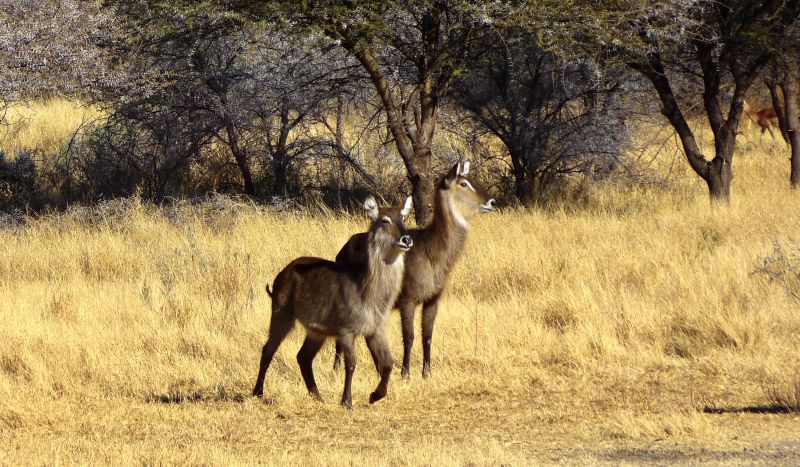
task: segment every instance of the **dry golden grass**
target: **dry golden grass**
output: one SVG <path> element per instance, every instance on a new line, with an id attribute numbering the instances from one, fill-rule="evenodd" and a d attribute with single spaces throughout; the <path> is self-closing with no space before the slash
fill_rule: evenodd
<path id="1" fill-rule="evenodd" d="M 12 156 L 24 149 L 37 149 L 49 152 L 60 150 L 77 128 L 90 121 L 100 117 L 100 111 L 73 100 L 55 98 L 45 101 L 36 101 L 10 105 L 0 113 L 0 151 Z"/>
<path id="2" fill-rule="evenodd" d="M 800 196 L 788 189 L 785 147 L 744 137 L 735 164 L 734 196 L 729 206 L 710 206 L 703 187 L 688 174 L 677 174 L 678 190 L 662 192 L 595 186 L 582 210 L 541 212 L 510 209 L 476 218 L 466 252 L 456 270 L 436 324 L 432 379 L 421 379 L 420 345 L 414 347 L 411 381 L 401 381 L 396 370 L 387 399 L 371 406 L 366 401 L 377 380 L 364 344 L 359 342 L 352 413 L 337 406 L 343 375 L 331 372 L 333 345 L 327 345 L 316 360 L 317 381 L 328 403 L 318 404 L 307 397 L 295 360 L 303 332 L 295 331 L 281 348 L 267 378 L 264 401 L 249 398 L 270 313 L 264 287 L 287 262 L 300 254 L 332 258 L 348 236 L 367 225 L 362 218 L 308 213 L 280 213 L 229 203 L 162 210 L 132 202 L 109 204 L 99 219 L 84 211 L 41 217 L 0 231 L 0 463 L 112 463 L 427 464 L 634 463 L 638 461 L 798 462 L 800 421 L 796 415 L 736 413 L 769 403 L 762 387 L 776 375 L 794 374 L 798 365 L 800 310 L 780 286 L 753 272 L 776 241 L 800 238 Z M 394 314 L 390 331 L 393 354 L 402 354 L 398 319 Z M 731 409 L 727 414 L 702 413 L 706 405 Z M 756 448 L 756 457 L 735 457 L 744 448 Z"/>

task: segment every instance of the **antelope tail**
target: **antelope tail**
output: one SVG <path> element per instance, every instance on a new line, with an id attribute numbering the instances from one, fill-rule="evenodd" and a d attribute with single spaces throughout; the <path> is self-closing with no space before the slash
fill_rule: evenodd
<path id="1" fill-rule="evenodd" d="M 267 293 L 270 297 L 271 298 L 273 297 L 273 293 L 270 289 L 270 287 L 268 283 L 265 288 Z"/>

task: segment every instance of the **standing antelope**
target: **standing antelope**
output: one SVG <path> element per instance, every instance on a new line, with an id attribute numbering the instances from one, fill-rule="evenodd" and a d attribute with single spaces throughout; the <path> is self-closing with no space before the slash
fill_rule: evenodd
<path id="1" fill-rule="evenodd" d="M 394 305 L 400 310 L 404 348 L 402 378 L 409 378 L 410 356 L 414 338 L 414 318 L 417 305 L 422 304 L 423 366 L 423 378 L 430 376 L 431 339 L 440 299 L 450 274 L 464 247 L 469 226 L 468 221 L 479 212 L 489 212 L 495 210 L 495 200 L 486 196 L 466 176 L 469 171 L 469 162 L 456 163 L 437 185 L 435 192 L 433 219 L 427 227 L 408 230 L 415 246 L 408 254 L 406 260 L 406 272 L 403 279 L 402 289 Z M 360 233 L 351 237 L 337 255 L 336 261 L 345 264 L 364 260 L 364 253 L 367 249 L 368 233 Z M 340 365 L 343 347 L 337 342 L 334 370 Z"/>
<path id="2" fill-rule="evenodd" d="M 743 102 L 743 110 L 750 120 L 758 125 L 761 129 L 761 137 L 768 130 L 774 141 L 775 137 L 772 128 L 774 126 L 779 127 L 779 122 L 777 114 L 773 107 L 769 107 L 759 110 L 754 110 L 745 99 Z"/>
<path id="3" fill-rule="evenodd" d="M 378 208 L 374 198 L 369 197 L 364 205 L 372 222 L 366 237 L 366 260 L 358 263 L 337 263 L 318 258 L 308 257 L 297 258 L 284 268 L 275 278 L 272 291 L 266 288 L 272 300 L 272 312 L 268 339 L 262 350 L 259 372 L 253 392 L 254 396 L 262 397 L 266 372 L 276 351 L 297 320 L 306 328 L 306 338 L 296 358 L 310 396 L 322 401 L 313 375 L 312 362 L 327 337 L 335 337 L 343 348 L 345 361 L 345 381 L 341 404 L 352 409 L 351 382 L 356 363 L 353 340 L 357 336 L 364 336 L 381 380 L 370 398 L 371 404 L 385 397 L 393 362 L 385 331 L 388 315 L 401 287 L 404 267 L 404 256 L 414 243 L 402 223 L 412 207 L 410 196 L 402 208 Z"/>

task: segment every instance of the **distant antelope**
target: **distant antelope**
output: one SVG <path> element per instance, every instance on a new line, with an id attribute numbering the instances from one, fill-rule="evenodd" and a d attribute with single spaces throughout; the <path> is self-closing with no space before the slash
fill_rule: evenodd
<path id="1" fill-rule="evenodd" d="M 773 139 L 776 139 L 772 129 L 773 126 L 779 127 L 779 121 L 775 110 L 772 106 L 758 110 L 753 109 L 745 99 L 743 105 L 743 110 L 750 120 L 758 125 L 761 129 L 761 136 L 768 130 Z"/>
<path id="2" fill-rule="evenodd" d="M 414 338 L 414 318 L 417 305 L 422 304 L 423 366 L 423 377 L 427 378 L 430 374 L 431 340 L 439 303 L 450 273 L 463 250 L 468 230 L 468 221 L 479 212 L 495 211 L 495 200 L 487 196 L 466 177 L 469 171 L 469 162 L 461 162 L 454 165 L 437 185 L 435 193 L 433 219 L 427 227 L 408 230 L 416 246 L 407 255 L 405 272 L 401 291 L 394 305 L 400 310 L 404 348 L 402 378 L 409 378 L 410 356 Z M 337 255 L 336 261 L 344 263 L 363 261 L 368 237 L 368 233 L 360 233 L 351 237 Z M 334 371 L 341 363 L 342 346 L 337 343 Z"/>
<path id="3" fill-rule="evenodd" d="M 370 398 L 371 404 L 385 397 L 393 362 L 385 331 L 387 317 L 402 285 L 405 253 L 413 246 L 413 240 L 406 232 L 403 222 L 412 207 L 410 196 L 402 208 L 378 208 L 374 199 L 369 197 L 364 206 L 372 222 L 365 241 L 366 260 L 358 263 L 337 263 L 318 258 L 302 257 L 294 260 L 275 277 L 272 290 L 266 289 L 272 299 L 272 313 L 268 339 L 262 350 L 259 372 L 253 392 L 254 396 L 262 397 L 266 372 L 276 351 L 297 320 L 306 328 L 306 338 L 296 358 L 310 396 L 321 400 L 312 369 L 313 360 L 327 337 L 335 337 L 343 349 L 345 361 L 345 381 L 341 404 L 352 409 L 351 382 L 356 363 L 353 340 L 357 336 L 364 336 L 381 380 Z"/>

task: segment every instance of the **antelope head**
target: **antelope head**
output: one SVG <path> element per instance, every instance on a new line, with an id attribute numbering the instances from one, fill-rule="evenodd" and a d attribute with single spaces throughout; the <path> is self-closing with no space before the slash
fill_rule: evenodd
<path id="1" fill-rule="evenodd" d="M 478 213 L 493 212 L 496 208 L 496 201 L 485 194 L 483 190 L 467 177 L 471 164 L 467 161 L 462 161 L 455 164 L 444 177 L 438 187 L 448 205 L 450 210 L 456 221 L 463 226 L 467 226 L 467 221 Z"/>
<path id="2" fill-rule="evenodd" d="M 413 246 L 413 240 L 407 233 L 404 222 L 411 209 L 412 203 L 411 197 L 407 198 L 403 206 L 399 207 L 394 206 L 379 208 L 374 198 L 370 196 L 364 203 L 364 207 L 372 223 L 369 230 L 369 238 L 372 243 L 385 262 L 391 264 L 400 255 L 408 251 Z"/>

